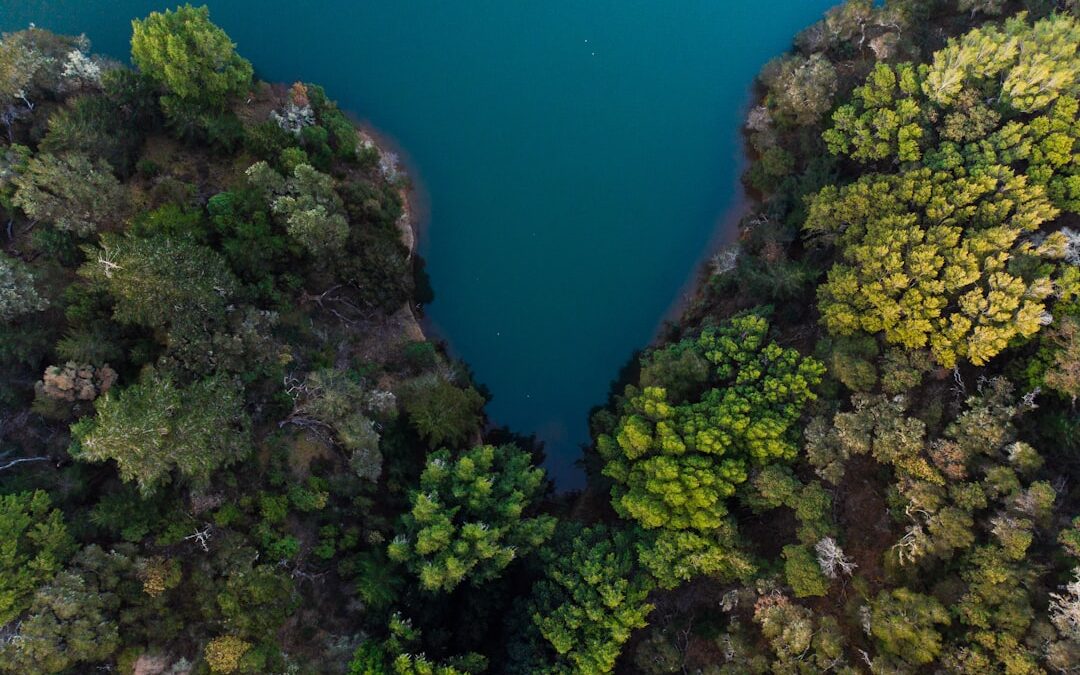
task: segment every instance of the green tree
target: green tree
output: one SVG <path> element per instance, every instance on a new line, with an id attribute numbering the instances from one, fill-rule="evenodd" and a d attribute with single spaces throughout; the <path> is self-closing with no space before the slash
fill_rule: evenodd
<path id="1" fill-rule="evenodd" d="M 949 614 L 937 599 L 914 592 L 906 588 L 900 588 L 890 591 L 881 591 L 871 605 L 870 625 L 872 634 L 885 652 L 899 657 L 912 666 L 923 666 L 933 661 L 942 649 L 942 637 L 935 626 L 950 624 Z"/>
<path id="2" fill-rule="evenodd" d="M 766 342 L 767 322 L 757 315 L 743 315 L 718 328 L 706 330 L 697 340 L 697 348 L 712 365 L 714 386 L 693 404 L 671 405 L 663 388 L 649 387 L 640 392 L 629 388 L 614 435 L 600 435 L 596 446 L 607 463 L 603 473 L 615 480 L 612 503 L 619 513 L 649 528 L 709 530 L 720 526 L 727 511 L 725 501 L 746 478 L 750 465 L 795 458 L 795 425 L 805 404 L 816 397 L 810 389 L 819 382 L 825 368 L 815 360 L 802 358 L 797 351 Z"/>
<path id="3" fill-rule="evenodd" d="M 224 107 L 230 99 L 245 92 L 251 83 L 253 71 L 251 64 L 236 54 L 234 44 L 224 31 L 210 22 L 208 7 L 196 8 L 187 3 L 173 11 L 153 12 L 145 20 L 133 20 L 132 59 L 141 72 L 153 79 L 168 93 L 162 102 L 166 108 L 184 106 L 217 109 Z"/>
<path id="4" fill-rule="evenodd" d="M 551 536 L 556 521 L 549 516 L 525 516 L 534 508 L 545 487 L 544 470 L 532 466 L 530 455 L 511 445 L 497 447 L 485 444 L 454 457 L 447 449 L 432 453 L 421 476 L 419 489 L 410 496 L 412 508 L 402 517 L 399 532 L 388 548 L 389 555 L 417 575 L 424 590 L 450 592 L 466 579 L 476 585 L 495 578 L 514 560 L 539 546 Z"/>
<path id="5" fill-rule="evenodd" d="M 68 533 L 61 512 L 51 508 L 51 502 L 47 492 L 39 491 L 0 495 L 0 558 L 0 625 L 7 625 L 29 606 L 31 597 L 37 587 L 51 579 L 60 569 L 65 560 L 74 552 L 74 542 Z"/>
<path id="6" fill-rule="evenodd" d="M 693 531 L 661 529 L 648 533 L 637 546 L 639 562 L 651 573 L 661 588 L 672 589 L 698 576 L 706 576 L 725 581 L 736 579 L 745 580 L 751 578 L 756 569 L 748 554 L 740 549 L 734 523 L 726 521 L 721 527 L 704 533 L 698 533 Z"/>
<path id="7" fill-rule="evenodd" d="M 1030 279 L 1010 268 L 1010 262 L 1022 257 L 1055 257 L 1061 240 L 1054 238 L 1037 248 L 1021 236 L 1058 215 L 1041 186 L 1034 186 L 1007 167 L 996 166 L 972 176 L 921 169 L 897 175 L 869 175 L 844 188 L 826 187 L 813 199 L 804 229 L 836 239 L 841 249 L 841 261 L 834 265 L 817 291 L 823 324 L 835 335 L 850 336 L 857 332 L 882 333 L 886 341 L 912 350 L 928 346 L 937 362 L 949 368 L 962 358 L 981 366 L 1007 346 L 1011 338 L 1032 336 L 1042 327 L 1046 300 L 1053 288 L 1050 278 L 1039 274 Z"/>
<path id="8" fill-rule="evenodd" d="M 349 227 L 342 200 L 335 191 L 333 178 L 303 163 L 296 166 L 288 179 L 284 179 L 264 162 L 260 162 L 247 169 L 248 182 L 269 201 L 273 214 L 286 228 L 290 236 L 302 245 L 312 256 L 323 260 L 337 258 L 343 253 L 349 234 Z"/>
<path id="9" fill-rule="evenodd" d="M 821 596 L 827 594 L 829 587 L 829 580 L 825 577 L 811 548 L 804 545 L 788 545 L 783 548 L 784 566 L 785 576 L 796 597 Z"/>
<path id="10" fill-rule="evenodd" d="M 150 370 L 139 381 L 116 394 L 112 391 L 96 400 L 97 416 L 84 418 L 71 428 L 75 442 L 71 449 L 72 455 L 81 460 L 95 462 L 115 460 L 122 478 L 127 481 L 136 481 L 142 494 L 150 494 L 158 487 L 170 481 L 170 472 L 175 468 L 183 478 L 198 486 L 207 484 L 216 469 L 240 459 L 250 451 L 249 429 L 250 422 L 245 409 L 242 389 L 233 381 L 222 376 L 207 378 L 187 386 L 179 386 L 170 375 Z"/>
<path id="11" fill-rule="evenodd" d="M 480 427 L 484 399 L 473 387 L 461 388 L 444 378 L 434 375 L 419 377 L 409 383 L 402 395 L 404 407 L 412 425 L 432 449 L 447 444 L 457 447 L 465 443 Z"/>
<path id="12" fill-rule="evenodd" d="M 50 305 L 47 298 L 38 293 L 34 285 L 35 278 L 31 267 L 19 259 L 0 251 L 0 322 L 7 322 L 23 315 L 44 310 Z"/>
<path id="13" fill-rule="evenodd" d="M 78 663 L 91 663 L 106 660 L 120 645 L 119 629 L 114 618 L 119 602 L 114 594 L 102 591 L 85 577 L 75 572 L 64 571 L 36 592 L 27 618 L 18 624 L 13 640 L 5 640 L 0 649 L 0 671 L 30 675 L 43 675 L 67 671 Z"/>
<path id="14" fill-rule="evenodd" d="M 25 170 L 14 178 L 13 182 L 17 189 L 13 201 L 29 218 L 46 222 L 63 231 L 69 231 L 79 236 L 86 236 L 106 225 L 116 225 L 125 210 L 126 192 L 112 173 L 112 168 L 102 160 L 93 162 L 85 156 L 73 154 L 55 156 L 45 153 L 30 159 Z"/>
<path id="15" fill-rule="evenodd" d="M 102 237 L 99 247 L 86 249 L 87 262 L 78 270 L 81 276 L 106 288 L 115 300 L 114 317 L 121 323 L 141 325 L 152 328 L 167 328 L 182 335 L 196 333 L 224 320 L 227 307 L 239 289 L 239 284 L 220 255 L 211 249 L 183 239 L 158 236 L 145 238 L 107 234 Z"/>
<path id="16" fill-rule="evenodd" d="M 612 670 L 623 644 L 629 639 L 631 632 L 646 625 L 646 618 L 654 607 L 645 601 L 652 587 L 651 579 L 637 570 L 633 550 L 633 535 L 626 531 L 612 531 L 602 525 L 589 528 L 569 527 L 558 535 L 553 545 L 541 551 L 545 566 L 544 577 L 534 585 L 530 609 L 533 623 L 558 657 L 548 673 L 606 673 Z"/>

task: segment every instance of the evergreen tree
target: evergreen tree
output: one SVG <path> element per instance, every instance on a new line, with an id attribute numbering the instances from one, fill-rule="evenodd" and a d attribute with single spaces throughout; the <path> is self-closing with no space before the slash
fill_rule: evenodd
<path id="1" fill-rule="evenodd" d="M 812 359 L 801 358 L 797 351 L 766 342 L 767 322 L 757 315 L 744 315 L 718 328 L 704 331 L 695 346 L 712 365 L 714 386 L 695 403 L 671 405 L 663 388 L 649 387 L 640 392 L 629 389 L 614 435 L 600 435 L 597 447 L 607 462 L 603 473 L 614 479 L 613 504 L 620 515 L 634 519 L 647 528 L 693 529 L 704 530 L 720 527 L 727 510 L 724 502 L 746 478 L 751 465 L 793 459 L 796 453 L 795 426 L 804 405 L 816 397 L 810 389 L 819 382 L 825 368 Z"/>
<path id="2" fill-rule="evenodd" d="M 216 109 L 224 107 L 230 99 L 245 92 L 251 83 L 253 71 L 250 63 L 236 54 L 234 45 L 224 31 L 210 22 L 208 7 L 196 8 L 187 3 L 173 11 L 153 12 L 146 19 L 133 21 L 132 60 L 142 73 L 156 81 L 167 93 L 163 103 L 167 109 L 188 106 Z"/>
<path id="3" fill-rule="evenodd" d="M 85 418 L 71 428 L 75 442 L 70 451 L 78 459 L 94 462 L 115 460 L 122 478 L 127 481 L 136 481 L 142 494 L 148 494 L 171 480 L 170 473 L 175 468 L 183 478 L 198 486 L 206 486 L 216 469 L 240 459 L 250 451 L 248 433 L 250 422 L 245 410 L 242 389 L 234 382 L 221 376 L 204 379 L 187 386 L 179 386 L 171 376 L 151 369 L 136 383 L 115 394 L 111 391 L 95 401 L 97 416 Z"/>
<path id="4" fill-rule="evenodd" d="M 112 173 L 112 167 L 102 160 L 91 162 L 86 156 L 70 154 L 57 157 L 49 154 L 40 154 L 29 160 L 25 170 L 14 178 L 13 183 L 17 188 L 13 201 L 29 218 L 51 224 L 59 230 L 71 232 L 79 236 L 86 236 L 105 226 L 115 226 L 125 210 L 126 193 Z"/>
<path id="5" fill-rule="evenodd" d="M 637 571 L 633 550 L 633 535 L 625 531 L 612 531 L 602 525 L 589 528 L 569 528 L 557 536 L 554 545 L 542 551 L 545 567 L 544 577 L 534 586 L 530 612 L 534 624 L 558 658 L 545 672 L 556 673 L 606 673 L 612 670 L 621 648 L 633 631 L 646 625 L 646 618 L 653 607 L 645 601 L 652 586 L 651 580 Z"/>
<path id="6" fill-rule="evenodd" d="M 531 456 L 512 445 L 500 446 L 484 445 L 454 457 L 447 449 L 432 453 L 421 476 L 419 489 L 409 497 L 413 508 L 402 517 L 399 533 L 389 547 L 389 556 L 418 576 L 422 587 L 427 590 L 449 592 L 466 580 L 477 585 L 496 577 L 514 560 L 539 546 L 551 536 L 556 521 L 548 516 L 526 516 L 544 491 L 545 483 L 543 471 L 531 465 Z"/>

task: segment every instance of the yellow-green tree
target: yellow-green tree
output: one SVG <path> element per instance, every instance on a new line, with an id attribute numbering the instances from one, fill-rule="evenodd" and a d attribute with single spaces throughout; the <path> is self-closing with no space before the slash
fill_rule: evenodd
<path id="1" fill-rule="evenodd" d="M 253 72 L 251 64 L 236 54 L 234 44 L 223 30 L 210 22 L 208 8 L 186 4 L 173 11 L 153 12 L 146 19 L 133 21 L 132 60 L 143 73 L 157 82 L 167 93 L 163 101 L 165 107 L 192 106 L 203 108 L 222 108 L 232 96 L 240 95 L 250 84 Z"/>
<path id="2" fill-rule="evenodd" d="M 936 361 L 947 368 L 964 359 L 981 366 L 1007 346 L 1012 338 L 1033 336 L 1045 323 L 1045 301 L 1054 289 L 1048 274 L 1036 266 L 1034 273 L 1014 267 L 1019 259 L 1061 256 L 1061 236 L 1052 234 L 1039 247 L 1024 236 L 1058 215 L 1042 186 L 1034 185 L 1008 167 L 995 165 L 969 175 L 961 169 L 945 172 L 923 168 L 895 175 L 871 174 L 846 187 L 827 186 L 813 198 L 804 228 L 811 234 L 822 235 L 839 245 L 839 259 L 817 292 L 823 324 L 835 335 L 846 336 L 862 332 L 882 334 L 886 341 L 910 349 L 929 347 Z"/>
<path id="3" fill-rule="evenodd" d="M 664 388 L 629 389 L 614 433 L 598 437 L 598 450 L 607 462 L 603 473 L 613 479 L 612 502 L 617 512 L 647 528 L 710 530 L 721 526 L 727 510 L 725 501 L 746 478 L 751 465 L 795 458 L 796 423 L 805 404 L 815 398 L 811 388 L 819 382 L 825 368 L 818 362 L 766 340 L 768 322 L 758 315 L 743 315 L 717 328 L 705 330 L 694 346 L 712 364 L 712 387 L 696 402 L 675 405 L 668 401 Z"/>
<path id="4" fill-rule="evenodd" d="M 402 517 L 399 535 L 389 544 L 388 553 L 392 559 L 403 564 L 418 577 L 423 588 L 429 591 L 451 591 L 465 580 L 478 584 L 495 578 L 513 561 L 546 541 L 554 531 L 555 519 L 545 515 L 527 516 L 543 491 L 545 483 L 543 470 L 532 466 L 530 455 L 512 445 L 500 446 L 483 445 L 455 457 L 446 449 L 430 454 L 417 491 L 409 497 L 413 508 Z"/>

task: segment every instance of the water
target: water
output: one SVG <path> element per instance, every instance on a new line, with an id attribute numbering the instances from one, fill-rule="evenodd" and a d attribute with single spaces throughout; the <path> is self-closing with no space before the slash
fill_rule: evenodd
<path id="1" fill-rule="evenodd" d="M 210 0 L 212 19 L 224 27 L 265 80 L 319 82 L 345 108 L 388 135 L 406 150 L 411 171 L 421 179 L 427 215 L 421 246 L 437 297 L 428 310 L 432 326 L 495 395 L 488 412 L 495 422 L 546 440 L 549 467 L 562 488 L 573 488 L 583 481 L 574 464 L 587 437 L 586 411 L 604 400 L 610 382 L 634 350 L 645 345 L 700 259 L 707 242 L 738 194 L 739 127 L 753 76 L 767 59 L 787 48 L 794 33 L 815 20 L 836 0 L 776 0 L 767 3 L 738 0 L 381 0 L 326 0 L 317 4 L 283 0 Z M 172 5 L 146 0 L 0 0 L 0 31 L 17 30 L 31 22 L 62 33 L 87 33 L 96 51 L 122 58 L 127 56 L 131 19 Z"/>

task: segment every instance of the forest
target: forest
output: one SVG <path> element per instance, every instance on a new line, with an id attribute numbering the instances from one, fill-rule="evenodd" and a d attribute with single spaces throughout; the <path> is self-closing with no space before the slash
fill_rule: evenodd
<path id="1" fill-rule="evenodd" d="M 954 673 L 1019 675 L 1080 672 L 1080 3 L 1075 0 L 846 0 L 804 31 L 758 77 L 743 131 L 750 160 L 742 180 L 751 199 L 735 240 L 712 255 L 683 314 L 630 362 L 591 418 L 584 491 L 558 493 L 543 470 L 543 443 L 487 421 L 485 387 L 420 328 L 417 315 L 431 291 L 414 247 L 409 180 L 394 154 L 354 123 L 317 83 L 264 83 L 204 7 L 182 6 L 132 21 L 130 66 L 94 54 L 86 40 L 33 27 L 0 38 L 0 673 L 455 675 L 489 673 L 881 674 Z"/>

